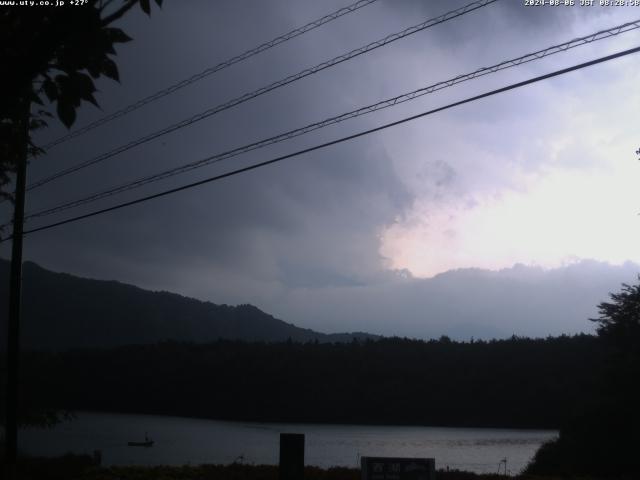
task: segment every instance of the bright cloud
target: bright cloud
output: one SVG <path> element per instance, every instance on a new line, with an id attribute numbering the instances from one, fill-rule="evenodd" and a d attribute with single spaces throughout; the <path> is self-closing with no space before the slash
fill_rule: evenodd
<path id="1" fill-rule="evenodd" d="M 543 84 L 450 113 L 408 134 L 401 146 L 392 140 L 386 144 L 415 195 L 414 205 L 407 214 L 382 230 L 380 253 L 387 259 L 389 268 L 406 269 L 416 276 L 429 277 L 451 269 L 475 267 L 495 270 L 521 263 L 553 268 L 580 259 L 593 259 L 618 265 L 627 261 L 640 262 L 640 167 L 633 154 L 640 144 L 636 126 L 640 105 L 639 76 L 636 58 L 583 71 L 575 76 Z M 452 171 L 445 182 L 437 181 L 438 172 Z M 519 115 L 513 114 L 526 106 L 526 111 Z M 428 130 L 436 130 L 440 130 L 428 137 Z M 429 184 L 424 178 L 436 179 Z"/>
<path id="2" fill-rule="evenodd" d="M 416 276 L 430 276 L 455 268 L 476 267 L 492 269 L 505 268 L 519 262 L 555 267 L 572 260 L 587 258 L 619 264 L 628 260 L 640 262 L 640 226 L 640 195 L 638 187 L 639 168 L 630 155 L 628 160 L 611 172 L 583 172 L 567 169 L 555 169 L 548 173 L 530 178 L 524 190 L 509 190 L 475 199 L 475 204 L 471 207 L 461 201 L 435 209 L 429 200 L 417 203 L 406 221 L 393 224 L 383 235 L 381 252 L 388 258 L 393 268 L 407 268 Z"/>

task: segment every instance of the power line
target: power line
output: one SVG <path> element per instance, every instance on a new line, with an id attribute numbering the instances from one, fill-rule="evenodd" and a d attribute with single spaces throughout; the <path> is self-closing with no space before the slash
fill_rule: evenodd
<path id="1" fill-rule="evenodd" d="M 407 102 L 428 94 L 453 86 L 460 83 L 536 60 L 580 46 L 640 28 L 640 19 L 578 38 L 509 60 L 443 81 L 397 96 L 293 130 L 268 138 L 158 173 L 140 178 L 76 200 L 32 213 L 26 215 L 25 220 L 46 216 L 57 213 L 126 191 L 141 187 L 145 185 L 234 157 L 245 153 L 277 143 L 350 119 Z"/>
<path id="2" fill-rule="evenodd" d="M 344 137 L 255 164 L 241 168 L 157 193 L 77 216 L 29 230 L 25 230 L 23 234 L 28 234 L 49 229 L 134 205 L 189 189 L 269 165 L 297 156 L 355 139 L 427 116 L 436 113 L 498 94 L 581 69 L 635 53 L 640 52 L 640 46 L 569 67 L 500 88 L 412 116 Z M 0 242 L 7 241 L 9 237 Z"/>
<path id="3" fill-rule="evenodd" d="M 311 75 L 411 35 L 436 25 L 450 20 L 493 3 L 498 0 L 477 0 L 465 6 L 406 29 L 400 32 L 389 35 L 382 39 L 371 43 L 304 70 L 251 92 L 247 93 L 174 124 L 118 147 L 94 158 L 60 171 L 27 186 L 27 191 L 33 190 L 54 180 L 100 162 L 167 134 L 183 128 L 257 97 Z"/>
<path id="4" fill-rule="evenodd" d="M 356 11 L 378 0 L 359 0 L 354 3 L 322 17 L 275 38 L 258 46 L 248 50 L 241 54 L 219 63 L 202 71 L 154 93 L 127 106 L 117 111 L 103 117 L 85 126 L 56 139 L 41 148 L 48 150 L 64 142 L 77 137 L 111 121 L 128 114 L 150 103 L 173 93 L 206 77 L 263 52 L 321 26 L 345 15 Z"/>

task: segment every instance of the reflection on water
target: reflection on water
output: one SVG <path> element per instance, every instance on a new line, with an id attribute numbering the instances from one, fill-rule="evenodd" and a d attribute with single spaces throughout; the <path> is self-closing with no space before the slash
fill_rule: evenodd
<path id="1" fill-rule="evenodd" d="M 205 463 L 231 463 L 242 455 L 246 464 L 277 464 L 280 432 L 302 433 L 306 435 L 305 464 L 323 467 L 338 466 L 357 467 L 361 456 L 431 457 L 436 458 L 436 468 L 456 468 L 480 473 L 497 471 L 500 460 L 507 458 L 507 468 L 514 474 L 523 469 L 541 444 L 557 435 L 555 431 L 425 427 L 296 424 L 269 424 L 216 421 L 175 417 L 94 413 L 82 412 L 74 421 L 64 423 L 51 430 L 25 429 L 20 433 L 20 446 L 25 452 L 37 455 L 60 455 L 68 452 L 89 453 L 101 449 L 104 465 L 193 465 Z M 143 440 L 146 431 L 155 442 L 152 448 L 128 447 L 126 442 Z"/>

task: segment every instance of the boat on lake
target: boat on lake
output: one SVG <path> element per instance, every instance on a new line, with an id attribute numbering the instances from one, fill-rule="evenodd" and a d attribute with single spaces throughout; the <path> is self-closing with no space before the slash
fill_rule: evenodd
<path id="1" fill-rule="evenodd" d="M 152 447 L 154 443 L 154 441 L 148 437 L 146 433 L 145 432 L 145 437 L 144 441 L 140 441 L 136 442 L 137 441 L 132 441 L 128 442 L 128 446 L 135 447 Z"/>

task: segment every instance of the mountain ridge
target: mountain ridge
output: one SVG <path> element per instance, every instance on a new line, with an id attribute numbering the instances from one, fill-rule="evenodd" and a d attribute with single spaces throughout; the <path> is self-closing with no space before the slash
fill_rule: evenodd
<path id="1" fill-rule="evenodd" d="M 346 342 L 354 340 L 375 339 L 380 337 L 362 332 L 326 334 L 285 322 L 249 304 L 233 306 L 208 302 L 166 291 L 153 291 L 114 280 L 99 280 L 80 277 L 67 273 L 51 271 L 27 260 L 23 265 L 23 318 L 21 328 L 21 341 L 26 348 L 49 349 L 57 350 L 80 347 L 111 347 L 129 344 L 148 344 L 169 340 L 202 343 L 221 339 L 272 342 L 292 340 L 298 342 Z M 8 299 L 9 262 L 0 258 L 0 295 Z M 4 322 L 7 314 L 3 308 L 0 318 Z"/>

